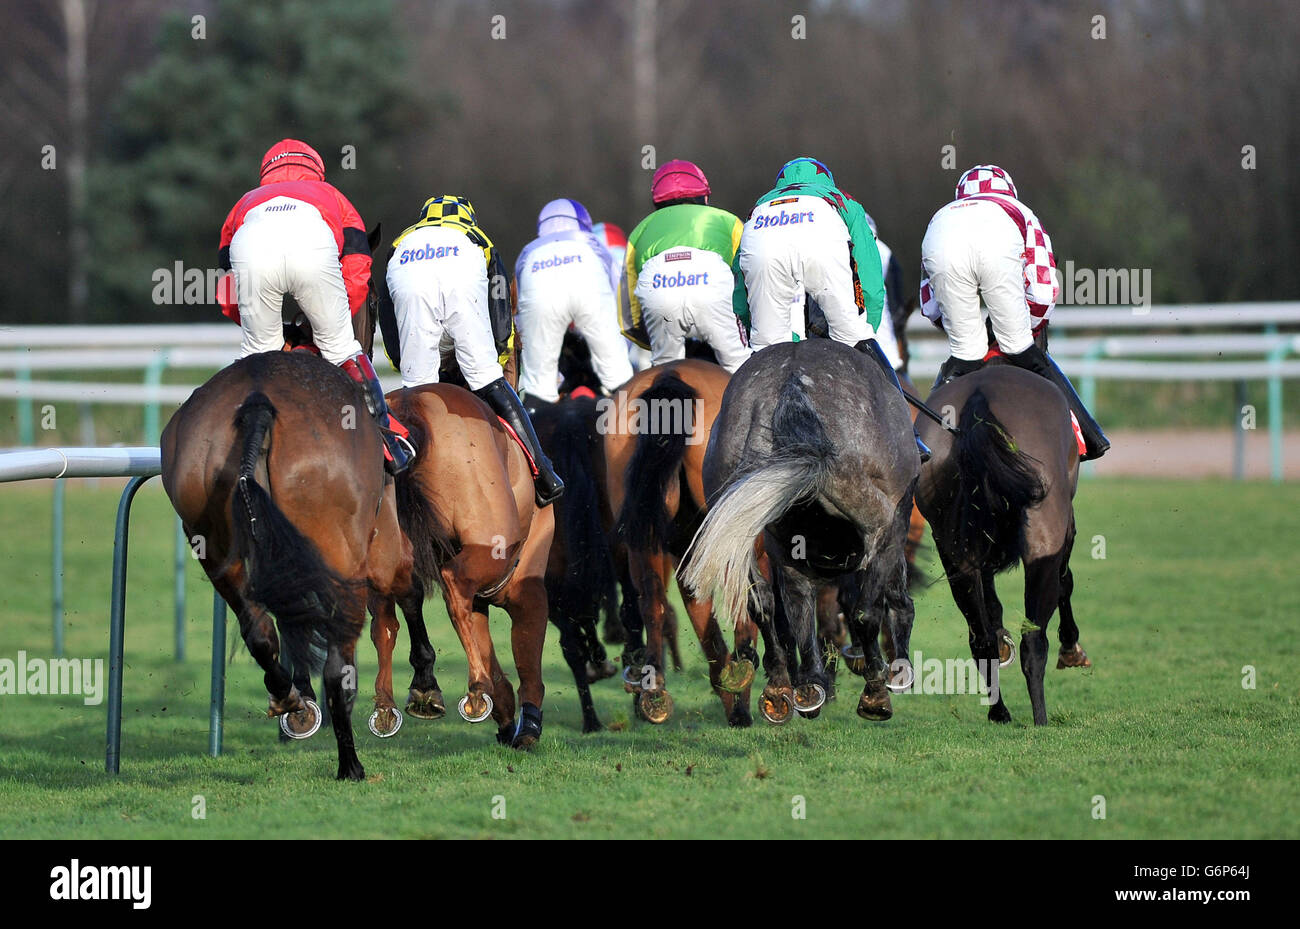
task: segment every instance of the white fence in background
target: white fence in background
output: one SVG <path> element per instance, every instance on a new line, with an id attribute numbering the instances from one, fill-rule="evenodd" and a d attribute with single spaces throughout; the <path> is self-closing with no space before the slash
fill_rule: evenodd
<path id="1" fill-rule="evenodd" d="M 1300 301 L 1139 307 L 1058 307 L 1053 314 L 1051 352 L 1076 383 L 1085 402 L 1095 406 L 1097 382 L 1103 379 L 1153 381 L 1236 381 L 1241 396 L 1247 381 L 1267 381 L 1274 479 L 1282 478 L 1282 381 L 1300 377 L 1300 334 L 1282 332 L 1280 327 L 1300 327 Z M 185 325 L 33 326 L 0 328 L 0 398 L 17 399 L 20 443 L 34 445 L 34 402 L 39 401 L 140 405 L 145 409 L 145 441 L 157 442 L 161 407 L 181 404 L 197 385 L 163 385 L 162 377 L 167 368 L 215 370 L 235 359 L 241 330 L 231 323 Z M 913 379 L 921 385 L 933 377 L 947 353 L 946 339 L 918 313 L 908 323 Z M 50 372 L 144 371 L 139 383 L 47 379 Z M 400 378 L 382 357 L 377 365 L 385 390 L 400 386 Z"/>

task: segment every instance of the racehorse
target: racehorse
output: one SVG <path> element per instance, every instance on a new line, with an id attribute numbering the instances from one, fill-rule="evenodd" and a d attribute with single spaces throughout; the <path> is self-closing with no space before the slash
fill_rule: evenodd
<path id="1" fill-rule="evenodd" d="M 724 369 L 707 361 L 685 359 L 642 370 L 604 403 L 604 454 L 609 505 L 616 515 L 616 536 L 626 546 L 627 568 L 638 608 L 622 612 L 629 639 L 624 654 L 624 687 L 634 695 L 634 713 L 653 723 L 663 723 L 672 715 L 673 701 L 666 689 L 664 671 L 665 619 L 671 609 L 667 601 L 670 581 L 704 511 L 706 499 L 701 476 L 707 440 L 730 376 Z M 730 654 L 707 593 L 697 597 L 682 589 L 684 605 L 708 661 L 710 681 L 731 726 L 750 726 L 749 687 L 757 661 L 754 627 L 744 620 L 736 626 L 734 655 Z"/>
<path id="2" fill-rule="evenodd" d="M 168 422 L 160 441 L 163 485 L 210 580 L 237 616 L 243 640 L 264 673 L 270 715 L 279 717 L 283 733 L 299 739 L 315 733 L 323 717 L 310 684 L 310 644 L 324 646 L 324 688 L 338 747 L 338 779 L 361 780 L 365 774 L 355 750 L 349 717 L 356 692 L 355 646 L 364 622 L 367 596 L 401 593 L 410 583 L 412 552 L 398 526 L 393 484 L 385 477 L 382 439 L 357 384 L 337 367 L 304 350 L 249 355 L 221 371 L 193 393 Z M 369 353 L 373 341 L 375 302 L 373 298 L 353 318 L 355 334 Z M 280 635 L 293 668 L 292 676 L 281 664 Z"/>
<path id="3" fill-rule="evenodd" d="M 595 397 L 570 397 L 553 404 L 530 399 L 527 406 L 541 444 L 565 483 L 565 494 L 556 504 L 556 530 L 546 571 L 550 618 L 560 632 L 560 647 L 577 685 L 585 734 L 602 728 L 592 700 L 589 684 L 614 675 L 619 670 L 607 658 L 597 630 L 602 613 L 608 624 L 619 624 L 616 569 L 607 532 L 612 519 L 604 495 L 603 440 L 596 428 L 598 417 Z"/>
<path id="4" fill-rule="evenodd" d="M 887 719 L 891 714 L 886 667 L 878 643 L 882 618 L 910 629 L 914 609 L 908 592 L 904 550 L 919 462 L 904 400 L 876 366 L 852 348 L 823 338 L 768 346 L 734 374 L 726 390 L 705 458 L 702 478 L 710 505 L 680 572 L 685 587 L 700 596 L 717 592 L 728 617 L 744 617 L 752 606 L 764 638 L 767 682 L 758 706 L 768 721 L 782 724 L 796 712 L 814 716 L 829 692 L 814 614 L 817 587 L 850 572 L 856 575 L 860 592 L 846 617 L 855 641 L 865 650 L 865 684 L 857 712 L 866 719 Z"/>
<path id="5" fill-rule="evenodd" d="M 397 516 L 413 550 L 413 579 L 409 590 L 396 596 L 379 593 L 371 597 L 372 635 L 379 657 L 372 731 L 382 737 L 394 735 L 402 723 L 392 693 L 392 656 L 399 626 L 394 605 L 400 605 L 410 630 L 413 677 L 405 709 L 415 717 L 437 719 L 446 713 L 434 670 L 435 656 L 422 615 L 424 595 L 438 584 L 470 666 L 467 692 L 457 705 L 462 717 L 475 724 L 491 717 L 498 725 L 497 740 L 518 749 L 529 749 L 541 738 L 543 690 L 541 660 L 548 614 L 544 576 L 555 525 L 554 509 L 536 507 L 532 474 L 526 454 L 482 400 L 458 385 L 440 383 L 396 390 L 387 396 L 389 407 L 406 426 L 417 455 L 415 465 L 396 477 Z M 488 627 L 488 605 L 504 608 L 510 616 L 512 650 L 519 681 L 520 716 L 515 723 L 515 693 L 497 658 Z"/>
<path id="6" fill-rule="evenodd" d="M 1091 664 L 1079 643 L 1079 632 L 1069 603 L 1074 581 L 1068 564 L 1076 532 L 1072 502 L 1078 478 L 1079 453 L 1066 400 L 1054 385 L 1033 373 L 992 360 L 981 370 L 957 378 L 935 390 L 927 400 L 931 408 L 955 412 L 958 432 L 955 436 L 928 420 L 921 420 L 921 434 L 934 454 L 922 469 L 916 499 L 930 526 L 953 596 L 969 626 L 971 651 L 990 690 L 989 720 L 1008 723 L 1011 718 L 997 685 L 998 668 L 1014 659 L 1012 640 L 1002 624 L 1003 610 L 994 587 L 994 576 L 1022 561 L 1025 568 L 1025 624 L 1020 641 L 1022 670 L 1026 679 L 1036 726 L 1047 722 L 1043 685 L 1048 650 L 1046 630 L 1053 612 L 1060 607 L 1060 667 L 1085 667 Z"/>

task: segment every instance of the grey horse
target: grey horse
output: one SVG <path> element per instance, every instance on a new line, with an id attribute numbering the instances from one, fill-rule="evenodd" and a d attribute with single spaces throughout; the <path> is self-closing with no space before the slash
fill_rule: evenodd
<path id="1" fill-rule="evenodd" d="M 861 592 L 848 620 L 854 639 L 864 647 L 863 675 L 867 682 L 857 708 L 861 717 L 878 720 L 890 718 L 889 685 L 912 678 L 907 649 L 914 611 L 907 584 L 904 548 L 920 463 L 906 403 L 875 363 L 848 345 L 819 339 L 770 346 L 754 356 L 731 377 L 705 456 L 703 477 L 709 508 L 679 573 L 682 582 L 703 597 L 715 592 L 715 605 L 734 620 L 750 610 L 763 633 L 767 679 L 759 709 L 770 722 L 786 722 L 793 714 L 816 715 L 830 688 L 815 627 L 816 591 L 821 584 L 850 572 L 857 574 Z M 881 621 L 890 621 L 902 669 L 891 681 L 878 644 Z"/>

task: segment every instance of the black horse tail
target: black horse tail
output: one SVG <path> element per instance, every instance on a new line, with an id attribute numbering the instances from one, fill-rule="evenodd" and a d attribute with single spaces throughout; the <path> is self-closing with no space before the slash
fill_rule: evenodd
<path id="1" fill-rule="evenodd" d="M 632 458 L 627 468 L 625 480 L 626 495 L 615 528 L 631 550 L 666 551 L 671 541 L 669 521 L 665 498 L 673 482 L 677 480 L 686 449 L 689 409 L 693 414 L 698 393 L 674 373 L 660 375 L 640 397 L 645 413 L 641 419 L 650 423 L 638 434 Z"/>
<path id="2" fill-rule="evenodd" d="M 993 414 L 982 390 L 977 388 L 967 400 L 959 419 L 955 450 L 958 479 L 955 512 L 955 541 L 964 561 L 999 572 L 1009 568 L 1019 561 L 1023 553 L 1023 531 L 1025 511 L 1044 499 L 1047 489 L 1033 458 L 1019 449 L 1015 441 Z"/>
<path id="3" fill-rule="evenodd" d="M 618 620 L 617 582 L 611 547 L 601 521 L 600 495 L 592 465 L 593 424 L 595 420 L 595 402 L 590 400 L 570 400 L 558 406 L 553 442 L 552 464 L 565 483 L 565 493 L 558 506 L 566 552 L 567 569 L 556 593 L 562 612 L 570 617 L 588 613 L 583 607 L 593 603 L 612 623 Z"/>
<path id="4" fill-rule="evenodd" d="M 711 505 L 694 539 L 679 575 L 685 585 L 702 597 L 718 592 L 716 603 L 733 623 L 746 612 L 750 590 L 763 588 L 754 543 L 768 525 L 780 519 L 796 505 L 817 498 L 824 490 L 836 450 L 797 376 L 791 376 L 781 388 L 772 417 L 773 453 L 727 486 Z"/>
<path id="5" fill-rule="evenodd" d="M 348 616 L 354 616 L 362 592 L 328 568 L 316 546 L 293 525 L 256 478 L 256 468 L 276 415 L 276 409 L 262 392 L 252 391 L 236 413 L 235 426 L 241 450 L 238 478 L 232 498 L 232 528 L 236 552 L 246 565 L 248 598 L 268 608 L 283 626 L 305 625 L 327 641 L 346 640 L 350 634 Z"/>
<path id="6" fill-rule="evenodd" d="M 411 543 L 413 551 L 413 573 L 422 583 L 426 591 L 432 591 L 439 581 L 441 566 L 459 550 L 449 532 L 430 504 L 423 477 L 418 464 L 395 476 L 395 499 L 400 527 Z M 428 447 L 428 432 L 423 418 L 413 406 L 404 402 L 398 397 L 390 406 L 401 407 L 395 411 L 409 431 L 409 440 L 416 453 L 417 462 L 425 458 Z"/>

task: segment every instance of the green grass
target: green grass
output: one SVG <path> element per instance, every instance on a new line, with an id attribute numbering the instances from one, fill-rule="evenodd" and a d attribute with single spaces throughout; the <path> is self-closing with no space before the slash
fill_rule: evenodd
<path id="1" fill-rule="evenodd" d="M 1300 836 L 1300 664 L 1297 643 L 1300 485 L 1091 481 L 1080 488 L 1075 607 L 1093 670 L 1048 671 L 1049 727 L 1033 728 L 1022 675 L 1013 667 L 1003 681 L 1013 725 L 990 725 L 977 696 L 895 696 L 892 721 L 868 724 L 854 716 L 858 679 L 841 675 L 841 696 L 818 720 L 730 731 L 708 686 L 699 647 L 684 629 L 685 672 L 668 676 L 678 711 L 662 728 L 629 720 L 630 699 L 613 680 L 595 686 L 598 713 L 623 728 L 583 737 L 573 685 L 551 632 L 546 652 L 546 733 L 534 754 L 515 753 L 496 745 L 490 724 L 473 728 L 455 716 L 434 723 L 410 719 L 396 738 L 381 742 L 364 729 L 370 701 L 362 696 L 353 718 L 368 782 L 337 784 L 333 738 L 325 731 L 306 744 L 278 745 L 259 671 L 242 650 L 229 669 L 224 756 L 205 756 L 211 591 L 189 565 L 189 661 L 172 661 L 172 518 L 156 481 L 140 493 L 132 536 L 121 776 L 103 773 L 105 709 L 73 697 L 0 696 L 0 837 L 926 837 L 1243 838 Z M 0 657 L 49 656 L 49 484 L 0 487 Z M 105 481 L 96 489 L 73 484 L 67 495 L 67 655 L 106 656 L 112 520 L 120 483 Z M 966 657 L 966 633 L 943 583 L 918 594 L 913 649 L 931 657 Z M 429 606 L 429 624 L 449 705 L 463 688 L 466 661 L 440 607 Z M 1017 572 L 1002 580 L 1009 627 L 1016 628 L 1021 582 Z M 360 651 L 364 695 L 374 671 L 373 651 L 364 639 Z M 493 614 L 499 650 L 509 639 L 505 614 Z M 1257 688 L 1242 689 L 1244 665 L 1257 668 Z M 806 798 L 806 821 L 791 816 L 795 796 Z M 1105 796 L 1106 819 L 1092 818 L 1095 795 Z M 492 819 L 493 797 L 505 797 L 505 819 Z M 397 687 L 410 680 L 401 643 Z M 206 820 L 190 815 L 196 795 L 206 803 Z M 1089 557 L 1103 535 L 1106 559 Z"/>

